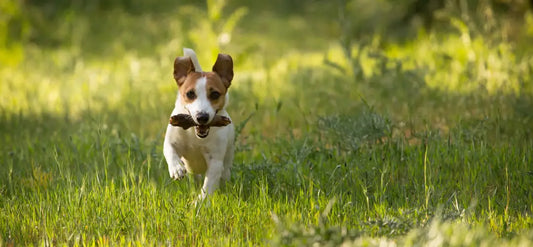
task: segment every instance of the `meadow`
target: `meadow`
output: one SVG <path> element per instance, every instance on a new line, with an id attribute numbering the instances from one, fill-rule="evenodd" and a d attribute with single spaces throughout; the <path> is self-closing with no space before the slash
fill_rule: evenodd
<path id="1" fill-rule="evenodd" d="M 160 246 L 533 246 L 533 11 L 526 1 L 514 0 L 504 12 L 496 1 L 427 1 L 443 3 L 432 15 L 431 26 L 423 13 L 406 15 L 416 0 L 386 1 L 255 1 L 158 1 L 4 1 L 0 6 L 3 20 L 0 26 L 0 246 Z M 164 133 L 178 88 L 172 77 L 173 58 L 182 54 L 183 46 L 195 49 L 204 68 L 212 66 L 218 52 L 231 54 L 235 63 L 235 77 L 231 86 L 228 110 L 237 128 L 236 151 L 231 180 L 203 203 L 193 204 L 200 190 L 193 180 L 171 181 L 162 151 Z"/>

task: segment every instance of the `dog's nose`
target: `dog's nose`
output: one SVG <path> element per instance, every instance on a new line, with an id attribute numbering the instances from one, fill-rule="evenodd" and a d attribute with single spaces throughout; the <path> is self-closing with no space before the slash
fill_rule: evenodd
<path id="1" fill-rule="evenodd" d="M 196 118 L 197 122 L 201 125 L 207 124 L 207 123 L 209 120 L 209 114 L 205 113 L 199 113 Z"/>

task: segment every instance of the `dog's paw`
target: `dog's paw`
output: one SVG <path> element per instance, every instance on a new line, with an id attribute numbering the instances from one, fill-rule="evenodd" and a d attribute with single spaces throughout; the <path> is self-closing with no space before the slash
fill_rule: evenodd
<path id="1" fill-rule="evenodd" d="M 185 176 L 187 172 L 185 168 L 181 166 L 176 166 L 174 167 L 169 167 L 169 169 L 170 177 L 175 180 L 180 180 L 185 177 Z"/>

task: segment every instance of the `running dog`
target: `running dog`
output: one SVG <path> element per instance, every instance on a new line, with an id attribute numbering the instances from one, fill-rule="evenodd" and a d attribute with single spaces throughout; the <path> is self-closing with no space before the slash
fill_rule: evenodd
<path id="1" fill-rule="evenodd" d="M 207 195 L 211 194 L 218 188 L 221 181 L 226 181 L 230 179 L 230 172 L 234 155 L 234 126 L 231 122 L 225 126 L 211 128 L 210 124 L 216 116 L 221 116 L 231 120 L 225 108 L 228 101 L 228 89 L 233 78 L 233 62 L 231 56 L 224 54 L 219 54 L 211 72 L 203 72 L 194 51 L 184 47 L 184 56 L 175 58 L 173 75 L 178 87 L 177 98 L 171 116 L 182 114 L 190 115 L 194 122 L 194 128 L 181 128 L 169 124 L 167 128 L 164 143 L 164 153 L 171 179 L 180 180 L 188 173 L 195 174 L 197 179 L 201 179 L 201 175 L 205 175 L 199 199 L 204 199 Z"/>

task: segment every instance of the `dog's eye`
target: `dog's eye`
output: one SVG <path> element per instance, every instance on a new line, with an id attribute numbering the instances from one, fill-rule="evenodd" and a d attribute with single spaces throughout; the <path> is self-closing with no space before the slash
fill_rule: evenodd
<path id="1" fill-rule="evenodd" d="M 222 95 L 218 92 L 215 91 L 211 92 L 209 97 L 213 100 L 219 99 L 218 98 Z"/>
<path id="2" fill-rule="evenodd" d="M 191 90 L 187 92 L 186 95 L 188 99 L 193 100 L 196 98 L 196 95 L 194 91 L 192 90 Z"/>

